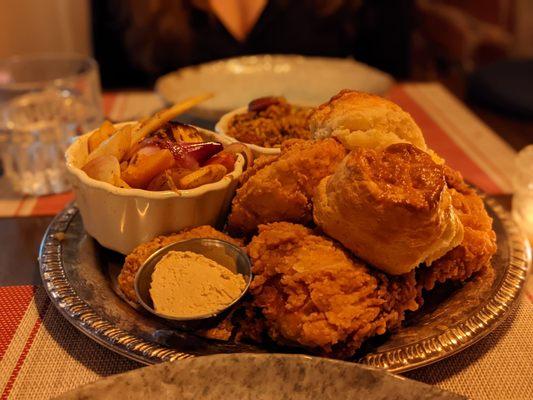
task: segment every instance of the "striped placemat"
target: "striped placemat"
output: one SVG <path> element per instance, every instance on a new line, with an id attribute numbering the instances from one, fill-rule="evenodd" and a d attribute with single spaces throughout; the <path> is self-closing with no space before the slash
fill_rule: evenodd
<path id="1" fill-rule="evenodd" d="M 515 169 L 514 158 L 516 153 L 509 144 L 487 126 L 460 101 L 439 83 L 419 83 L 402 85 L 392 88 L 389 97 L 410 113 L 421 128 L 429 146 L 444 158 L 450 166 L 462 172 L 466 179 L 475 184 L 488 193 L 494 194 L 505 193 L 512 193 L 512 179 Z"/>
<path id="2" fill-rule="evenodd" d="M 52 305 L 42 287 L 24 286 L 0 287 L 0 327 L 0 399 L 46 399 L 103 377 L 141 367 L 141 365 L 116 354 L 89 339 L 67 322 Z M 533 389 L 531 356 L 533 352 L 533 304 L 530 297 L 523 299 L 511 316 L 488 337 L 462 352 L 430 366 L 407 373 L 407 377 L 428 383 L 476 399 L 530 399 Z"/>
<path id="3" fill-rule="evenodd" d="M 511 179 L 514 173 L 514 150 L 478 118 L 461 102 L 439 83 L 411 83 L 394 86 L 388 96 L 412 115 L 423 131 L 429 146 L 446 159 L 452 167 L 462 172 L 465 178 L 490 194 L 512 193 Z M 53 215 L 62 209 L 64 205 L 72 200 L 71 193 L 36 198 L 19 196 L 9 192 L 7 182 L 0 180 L 0 217 L 49 215 Z M 163 106 L 160 98 L 152 92 L 138 92 L 122 93 L 108 93 L 104 97 L 105 112 L 108 118 L 114 121 L 132 120 L 149 114 Z"/>

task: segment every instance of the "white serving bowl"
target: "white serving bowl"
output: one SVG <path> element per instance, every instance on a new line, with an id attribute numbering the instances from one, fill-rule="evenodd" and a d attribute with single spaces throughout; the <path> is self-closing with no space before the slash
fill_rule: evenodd
<path id="1" fill-rule="evenodd" d="M 222 222 L 225 218 L 239 178 L 243 172 L 244 160 L 243 155 L 238 155 L 234 170 L 219 181 L 189 190 L 173 191 L 150 191 L 139 189 L 126 189 L 116 187 L 108 183 L 92 179 L 81 169 L 88 155 L 87 140 L 92 131 L 79 137 L 69 147 L 66 152 L 67 171 L 73 188 L 86 231 L 103 246 L 127 255 L 138 245 L 150 240 L 159 235 L 178 231 L 185 228 L 208 224 L 216 225 Z M 232 143 L 225 138 L 210 131 L 197 128 L 204 137 L 226 144 Z M 130 122 L 115 125 L 119 127 L 132 122 Z"/>
<path id="2" fill-rule="evenodd" d="M 241 142 L 235 138 L 227 134 L 228 126 L 229 122 L 235 115 L 240 114 L 245 114 L 248 110 L 248 106 L 244 106 L 224 114 L 216 124 L 215 127 L 216 132 L 227 140 L 238 143 L 242 143 L 249 147 L 252 151 L 255 157 L 258 157 L 262 155 L 277 155 L 281 152 L 280 148 L 274 148 L 264 147 L 253 144 Z"/>

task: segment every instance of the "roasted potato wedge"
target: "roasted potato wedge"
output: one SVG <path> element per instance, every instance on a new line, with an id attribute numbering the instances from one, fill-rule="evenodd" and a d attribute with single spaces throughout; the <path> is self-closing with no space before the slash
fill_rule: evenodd
<path id="1" fill-rule="evenodd" d="M 173 181 L 168 169 L 154 177 L 147 186 L 146 190 L 155 191 L 177 190 L 177 188 Z"/>
<path id="2" fill-rule="evenodd" d="M 143 151 L 146 149 L 141 149 L 131 160 L 127 168 L 122 173 L 122 178 L 129 186 L 136 188 L 145 188 L 157 175 L 162 173 L 163 171 L 172 167 L 174 163 L 174 158 L 171 152 L 166 149 Z"/>
<path id="3" fill-rule="evenodd" d="M 221 179 L 225 176 L 227 172 L 226 168 L 222 165 L 218 164 L 213 164 L 202 167 L 180 178 L 177 185 L 179 189 L 190 189 L 198 187 L 207 184 L 215 182 Z"/>
<path id="4" fill-rule="evenodd" d="M 88 176 L 94 179 L 112 184 L 118 187 L 121 180 L 120 165 L 116 157 L 109 155 L 103 155 L 92 160 L 85 165 L 82 169 Z"/>
<path id="5" fill-rule="evenodd" d="M 177 188 L 179 180 L 183 177 L 195 171 L 194 169 L 191 169 L 179 167 L 174 167 L 169 170 L 168 171 L 172 179 L 176 186 Z"/>
<path id="6" fill-rule="evenodd" d="M 132 125 L 126 125 L 118 130 L 111 136 L 100 144 L 94 151 L 90 153 L 86 161 L 89 162 L 99 157 L 106 155 L 113 156 L 120 162 L 123 158 L 130 148 L 131 142 Z"/>
<path id="7" fill-rule="evenodd" d="M 98 146 L 112 135 L 116 130 L 112 123 L 106 120 L 100 127 L 99 129 L 95 131 L 89 136 L 88 141 L 88 147 L 89 153 L 93 152 Z"/>
<path id="8" fill-rule="evenodd" d="M 237 159 L 237 154 L 232 152 L 228 152 L 224 151 L 218 153 L 208 159 L 204 165 L 218 165 L 216 164 L 223 165 L 228 173 L 234 170 L 235 163 Z"/>
<path id="9" fill-rule="evenodd" d="M 184 168 L 175 167 L 166 170 L 157 176 L 151 181 L 147 187 L 147 190 L 161 191 L 166 190 L 171 190 L 175 191 L 179 189 L 178 188 L 176 183 L 184 176 L 189 174 L 193 172 L 193 170 Z"/>

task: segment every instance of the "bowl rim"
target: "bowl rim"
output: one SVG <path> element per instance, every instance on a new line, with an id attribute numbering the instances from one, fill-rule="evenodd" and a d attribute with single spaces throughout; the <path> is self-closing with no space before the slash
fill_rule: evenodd
<path id="1" fill-rule="evenodd" d="M 129 197 L 140 197 L 152 199 L 191 198 L 198 197 L 206 193 L 226 188 L 235 180 L 239 179 L 242 174 L 245 161 L 241 154 L 237 154 L 234 170 L 226 175 L 218 181 L 195 188 L 191 189 L 175 191 L 168 190 L 164 191 L 151 191 L 143 189 L 133 188 L 123 188 L 117 187 L 109 183 L 100 181 L 89 177 L 82 169 L 74 165 L 73 160 L 73 150 L 80 140 L 86 138 L 98 129 L 97 128 L 76 138 L 69 146 L 65 152 L 66 166 L 68 172 L 79 180 L 82 185 L 93 188 L 100 189 L 118 196 Z M 231 144 L 225 137 L 215 132 L 195 126 L 194 127 L 204 133 L 213 137 L 223 144 Z M 112 125 L 118 128 L 138 121 L 126 121 Z"/>
<path id="2" fill-rule="evenodd" d="M 249 143 L 242 142 L 226 133 L 228 124 L 230 119 L 236 115 L 246 113 L 248 110 L 248 106 L 243 106 L 226 113 L 219 119 L 215 125 L 215 132 L 227 139 L 235 143 L 242 143 L 249 147 L 252 150 L 263 155 L 276 155 L 280 154 L 281 150 L 279 147 L 265 147 Z"/>
<path id="3" fill-rule="evenodd" d="M 187 322 L 205 320 L 213 318 L 232 308 L 236 304 L 241 301 L 248 291 L 253 279 L 253 275 L 251 261 L 248 255 L 242 248 L 222 239 L 212 238 L 191 238 L 193 239 L 181 240 L 170 243 L 154 252 L 144 261 L 135 274 L 134 281 L 134 288 L 137 299 L 140 305 L 148 312 L 158 317 L 169 320 L 181 322 Z M 161 259 L 166 254 L 171 251 L 173 247 L 179 244 L 186 245 L 192 242 L 199 241 L 213 243 L 213 242 L 220 243 L 224 246 L 232 248 L 243 256 L 249 269 L 245 277 L 245 286 L 239 295 L 229 304 L 223 308 L 209 313 L 190 317 L 177 317 L 160 313 L 148 305 L 139 294 L 139 280 L 143 269 L 157 258 Z M 176 250 L 179 251 L 187 251 L 185 250 Z"/>

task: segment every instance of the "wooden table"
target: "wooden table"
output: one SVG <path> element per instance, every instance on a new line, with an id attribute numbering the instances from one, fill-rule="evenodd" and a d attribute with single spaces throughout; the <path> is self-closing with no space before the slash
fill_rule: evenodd
<path id="1" fill-rule="evenodd" d="M 4 218 L 0 219 L 0 286 L 27 285 L 39 285 L 41 281 L 38 268 L 38 251 L 41 240 L 52 218 L 52 217 L 20 217 L 16 218 Z"/>

